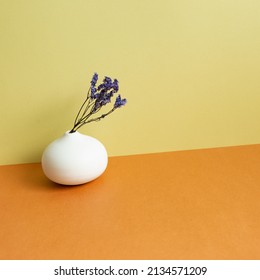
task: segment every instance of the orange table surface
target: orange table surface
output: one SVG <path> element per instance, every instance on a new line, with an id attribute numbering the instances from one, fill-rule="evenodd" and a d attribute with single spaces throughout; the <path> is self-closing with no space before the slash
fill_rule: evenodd
<path id="1" fill-rule="evenodd" d="M 43 174 L 40 163 L 0 166 L 0 259 L 176 259 L 260 259 L 260 145 L 243 146 L 183 151 L 109 158 L 108 168 L 101 177 L 85 185 L 70 187 L 58 185 L 49 181 Z"/>

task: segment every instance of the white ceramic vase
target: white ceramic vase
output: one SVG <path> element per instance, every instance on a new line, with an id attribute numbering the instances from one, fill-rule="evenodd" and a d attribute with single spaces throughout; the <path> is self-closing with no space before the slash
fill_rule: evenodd
<path id="1" fill-rule="evenodd" d="M 57 183 L 65 185 L 77 185 L 86 183 L 95 179 L 101 175 L 106 169 L 108 161 L 107 151 L 101 142 L 92 137 L 84 135 L 78 132 L 70 133 L 67 131 L 64 135 L 48 145 L 44 151 L 42 157 L 42 169 L 46 176 L 51 180 Z"/>

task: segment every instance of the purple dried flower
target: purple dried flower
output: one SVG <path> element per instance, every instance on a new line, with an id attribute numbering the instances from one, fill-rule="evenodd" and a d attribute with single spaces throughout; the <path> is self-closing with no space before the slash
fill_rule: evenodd
<path id="1" fill-rule="evenodd" d="M 90 83 L 90 87 L 89 92 L 76 117 L 73 128 L 71 129 L 70 133 L 77 131 L 80 127 L 87 123 L 95 121 L 99 121 L 117 109 L 125 105 L 127 101 L 126 99 L 121 99 L 120 95 L 117 96 L 115 102 L 113 106 L 110 110 L 103 114 L 97 117 L 92 117 L 92 115 L 96 114 L 102 107 L 111 102 L 111 98 L 113 97 L 114 93 L 117 93 L 119 89 L 118 80 L 116 79 L 113 80 L 109 77 L 105 76 L 101 84 L 96 86 L 98 79 L 98 74 L 95 72 Z"/>
<path id="2" fill-rule="evenodd" d="M 114 104 L 114 108 L 120 108 L 120 107 L 125 105 L 127 102 L 127 100 L 125 99 L 121 99 L 121 97 L 122 96 L 118 95 Z"/>
<path id="3" fill-rule="evenodd" d="M 107 77 L 105 77 L 103 81 L 103 83 L 98 86 L 98 90 L 100 90 L 109 91 L 113 86 L 113 84 L 111 78 Z"/>
<path id="4" fill-rule="evenodd" d="M 96 84 L 98 80 L 98 75 L 99 74 L 95 73 L 94 74 L 91 81 L 91 86 L 94 87 L 95 87 Z"/>
<path id="5" fill-rule="evenodd" d="M 108 86 L 110 86 L 112 83 L 112 79 L 109 77 L 105 76 L 104 80 L 103 81 L 104 84 Z"/>
<path id="6" fill-rule="evenodd" d="M 101 105 L 98 99 L 95 101 L 94 107 L 93 105 L 92 112 L 95 113 L 101 106 Z"/>
<path id="7" fill-rule="evenodd" d="M 116 79 L 115 78 L 112 86 L 113 90 L 114 93 L 118 92 L 119 89 L 118 80 Z"/>
<path id="8" fill-rule="evenodd" d="M 92 85 L 90 89 L 91 91 L 91 97 L 92 99 L 96 98 L 95 94 L 97 91 L 97 89 L 93 86 Z"/>

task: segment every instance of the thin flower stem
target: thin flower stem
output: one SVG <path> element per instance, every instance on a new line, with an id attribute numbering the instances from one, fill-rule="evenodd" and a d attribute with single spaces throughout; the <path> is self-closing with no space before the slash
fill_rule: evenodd
<path id="1" fill-rule="evenodd" d="M 74 122 L 74 126 L 75 125 L 77 121 L 80 114 L 80 113 L 88 100 L 89 100 L 89 98 L 90 88 L 88 91 L 87 97 L 80 108 L 79 112 L 78 113 Z"/>
<path id="2" fill-rule="evenodd" d="M 103 114 L 100 116 L 89 120 L 85 122 L 84 123 L 84 124 L 89 123 L 95 121 L 99 121 L 103 118 L 112 113 L 116 108 L 111 109 L 109 112 L 108 112 L 104 114 Z"/>
<path id="3" fill-rule="evenodd" d="M 86 120 L 77 124 L 73 129 L 72 131 L 71 129 L 71 133 L 74 132 L 79 129 L 79 128 L 87 123 L 93 122 L 95 121 L 99 121 L 104 118 L 108 115 L 112 113 L 116 108 L 111 109 L 109 112 L 108 112 L 104 114 L 101 115 L 101 116 L 88 120 Z M 91 115 L 90 113 L 89 116 Z"/>
<path id="4" fill-rule="evenodd" d="M 82 113 L 82 117 L 85 115 L 88 110 L 90 106 L 89 103 L 90 105 L 90 99 L 88 99 L 88 103 L 86 104 L 84 112 Z"/>
<path id="5" fill-rule="evenodd" d="M 78 123 L 75 123 L 73 128 L 72 131 L 73 132 L 80 128 L 83 125 L 87 123 L 88 122 L 86 122 L 89 117 L 94 114 L 98 112 L 101 108 L 100 108 L 94 112 L 93 111 L 93 107 L 90 112 L 88 114 L 84 116 L 84 113 L 82 116 L 77 122 Z"/>
<path id="6" fill-rule="evenodd" d="M 87 120 L 92 114 L 90 111 L 86 116 L 82 117 L 78 123 L 86 122 L 84 121 Z"/>

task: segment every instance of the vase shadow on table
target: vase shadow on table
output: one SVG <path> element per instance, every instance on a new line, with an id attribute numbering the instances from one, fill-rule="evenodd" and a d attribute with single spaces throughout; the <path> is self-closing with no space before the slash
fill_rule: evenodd
<path id="1" fill-rule="evenodd" d="M 89 190 L 93 191 L 96 189 L 101 189 L 105 186 L 106 174 L 103 174 L 98 178 L 92 181 L 83 184 L 75 185 L 64 185 L 56 183 L 47 178 L 43 171 L 40 163 L 33 163 L 35 164 L 30 164 L 30 168 L 26 168 L 26 163 L 24 170 L 20 173 L 20 177 L 19 180 L 23 181 L 21 185 L 31 189 L 32 190 L 37 191 L 48 191 L 46 192 L 53 191 L 72 191 L 76 189 L 80 189 L 84 190 L 84 192 Z"/>
<path id="2" fill-rule="evenodd" d="M 43 172 L 41 165 L 42 164 L 37 163 L 33 164 L 32 163 L 30 170 L 23 172 L 22 181 L 23 179 L 24 183 L 23 186 L 27 186 L 31 189 L 38 190 L 44 191 L 42 190 L 49 191 L 58 191 L 56 190 L 66 191 L 70 190 L 73 188 L 78 188 L 84 186 L 82 185 L 77 185 L 73 186 L 67 185 L 62 185 L 54 182 L 48 179 Z"/>

